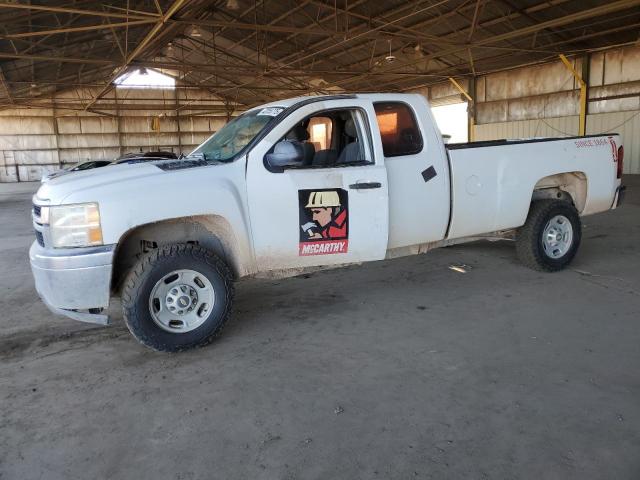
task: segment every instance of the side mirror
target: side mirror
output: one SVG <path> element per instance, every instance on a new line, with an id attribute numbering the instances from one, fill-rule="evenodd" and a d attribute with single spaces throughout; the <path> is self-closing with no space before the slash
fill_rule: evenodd
<path id="1" fill-rule="evenodd" d="M 284 140 L 275 144 L 272 153 L 267 153 L 265 156 L 265 164 L 270 171 L 281 171 L 286 167 L 302 166 L 304 159 L 304 149 L 301 143 L 293 141 Z"/>

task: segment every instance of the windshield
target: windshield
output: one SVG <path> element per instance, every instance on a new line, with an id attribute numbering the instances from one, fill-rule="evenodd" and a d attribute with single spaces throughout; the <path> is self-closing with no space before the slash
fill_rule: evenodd
<path id="1" fill-rule="evenodd" d="M 278 115 L 284 108 L 279 107 L 268 107 L 248 112 L 232 120 L 190 154 L 190 156 L 201 156 L 206 160 L 229 161 L 255 138 L 263 129 L 272 118 Z"/>

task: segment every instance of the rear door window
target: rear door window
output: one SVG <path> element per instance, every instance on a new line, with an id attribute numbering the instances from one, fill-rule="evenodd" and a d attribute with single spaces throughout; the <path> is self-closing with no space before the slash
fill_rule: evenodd
<path id="1" fill-rule="evenodd" d="M 407 104 L 400 102 L 380 102 L 374 104 L 377 122 L 379 127 L 385 157 L 390 157 L 416 154 L 423 150 L 423 142 L 419 128 L 414 114 L 412 110 Z"/>

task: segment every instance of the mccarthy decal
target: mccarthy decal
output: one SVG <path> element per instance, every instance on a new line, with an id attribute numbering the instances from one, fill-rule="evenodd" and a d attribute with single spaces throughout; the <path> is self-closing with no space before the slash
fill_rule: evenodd
<path id="1" fill-rule="evenodd" d="M 347 253 L 348 249 L 348 193 L 342 189 L 326 189 L 322 190 L 299 190 L 299 223 L 300 229 L 299 256 Z"/>

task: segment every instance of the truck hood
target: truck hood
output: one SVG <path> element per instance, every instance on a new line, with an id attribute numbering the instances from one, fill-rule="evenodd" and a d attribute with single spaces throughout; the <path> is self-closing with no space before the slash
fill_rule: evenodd
<path id="1" fill-rule="evenodd" d="M 92 189 L 109 184 L 114 184 L 134 179 L 167 174 L 166 172 L 157 167 L 152 163 L 110 165 L 102 168 L 98 168 L 85 171 L 73 172 L 53 178 L 41 186 L 35 195 L 35 199 L 39 202 L 48 203 L 54 205 L 63 203 L 65 198 L 71 194 Z"/>

